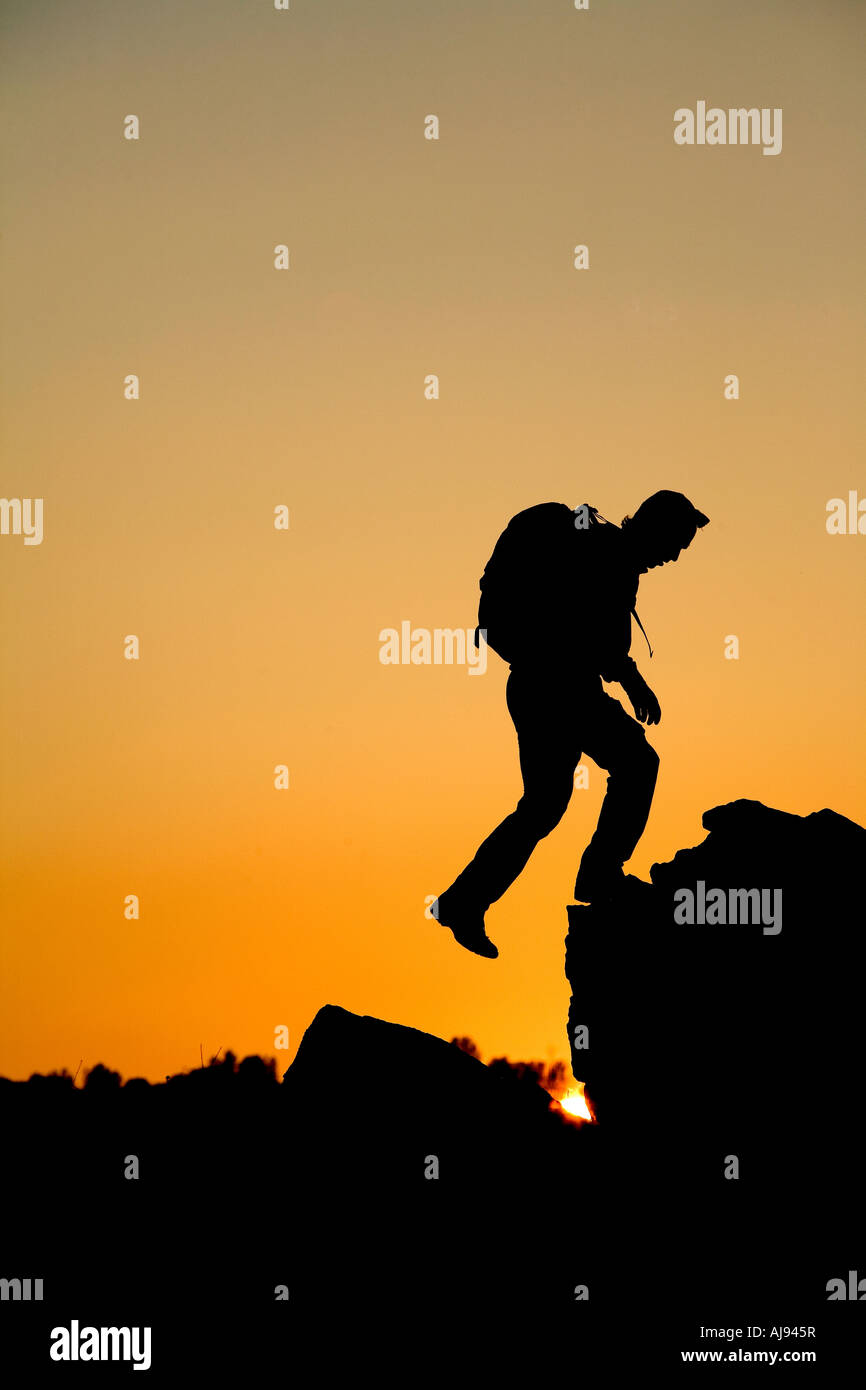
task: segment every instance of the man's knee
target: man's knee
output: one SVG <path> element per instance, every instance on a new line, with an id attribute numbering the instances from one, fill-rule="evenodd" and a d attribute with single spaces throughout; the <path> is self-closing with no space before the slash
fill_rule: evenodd
<path id="1" fill-rule="evenodd" d="M 650 781 L 655 782 L 660 764 L 659 755 L 646 738 L 642 727 L 633 730 L 633 735 L 622 739 L 617 747 L 604 763 L 610 775 L 619 778 L 638 779 L 642 782 Z"/>
<path id="2" fill-rule="evenodd" d="M 568 785 L 550 792 L 543 796 L 534 795 L 522 797 L 517 807 L 517 812 L 525 822 L 535 838 L 540 839 L 551 833 L 559 823 L 568 805 L 572 789 L 572 783 L 570 779 Z"/>
<path id="3" fill-rule="evenodd" d="M 637 750 L 636 767 L 637 775 L 645 785 L 654 788 L 657 778 L 660 762 L 659 755 L 645 737 L 640 740 Z"/>
<path id="4" fill-rule="evenodd" d="M 653 774 L 657 773 L 660 763 L 660 758 L 654 747 L 644 738 L 641 753 L 641 759 L 648 771 L 652 770 Z"/>

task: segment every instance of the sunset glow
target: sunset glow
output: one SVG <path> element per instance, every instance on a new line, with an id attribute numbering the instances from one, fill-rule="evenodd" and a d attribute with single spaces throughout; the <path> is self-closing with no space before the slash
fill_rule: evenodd
<path id="1" fill-rule="evenodd" d="M 584 1093 L 584 1083 L 578 1082 L 575 1087 L 569 1089 L 560 1101 L 561 1108 L 571 1116 L 578 1119 L 593 1122 L 593 1117 Z"/>
<path id="2" fill-rule="evenodd" d="M 448 1038 L 470 1032 L 487 1056 L 568 1057 L 563 941 L 579 858 L 595 827 L 608 776 L 586 755 L 566 814 L 486 918 L 497 962 L 463 951 L 428 909 L 522 794 L 517 742 L 504 699 L 508 666 L 491 652 L 483 675 L 460 664 L 382 664 L 380 632 L 474 630 L 482 569 L 509 518 L 537 502 L 591 503 L 615 523 L 657 488 L 683 490 L 712 520 L 680 560 L 643 576 L 637 606 L 655 655 L 636 628 L 631 651 L 662 705 L 649 737 L 662 762 L 649 824 L 626 871 L 640 876 L 702 838 L 703 811 L 742 796 L 803 815 L 824 807 L 866 820 L 863 613 L 864 535 L 827 533 L 827 503 L 864 487 L 860 414 L 862 236 L 850 213 L 850 172 L 859 169 L 860 6 L 789 4 L 749 16 L 749 43 L 718 7 L 688 7 L 693 50 L 678 40 L 686 6 L 630 4 L 605 28 L 570 5 L 303 5 L 281 14 L 266 5 L 133 6 L 79 3 L 5 6 L 10 64 L 1 291 L 8 333 L 0 385 L 6 498 L 44 498 L 44 540 L 0 534 L 3 767 L 0 880 L 8 932 L 0 981 L 0 1075 L 96 1064 L 153 1080 L 198 1063 L 200 1039 L 290 1064 L 306 1027 L 326 1002 Z M 784 152 L 676 145 L 673 111 L 702 97 L 786 108 Z M 779 91 L 761 87 L 760 54 L 772 53 Z M 440 141 L 423 136 L 428 103 L 443 121 Z M 124 138 L 124 116 L 138 111 L 141 140 Z M 286 241 L 291 268 L 276 270 L 273 247 Z M 589 268 L 574 268 L 573 246 L 587 241 Z M 740 399 L 723 395 L 728 373 L 741 380 Z M 226 108 L 227 73 L 244 98 Z"/>

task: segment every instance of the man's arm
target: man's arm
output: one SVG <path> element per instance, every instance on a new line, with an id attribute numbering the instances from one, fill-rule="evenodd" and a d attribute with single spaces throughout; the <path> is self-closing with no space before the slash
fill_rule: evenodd
<path id="1" fill-rule="evenodd" d="M 660 722 L 661 712 L 658 700 L 639 671 L 634 661 L 629 655 L 609 666 L 601 672 L 602 678 L 606 681 L 619 683 L 632 703 L 635 716 L 640 722 L 652 725 Z"/>
<path id="2" fill-rule="evenodd" d="M 596 585 L 588 625 L 589 648 L 596 654 L 596 668 L 603 680 L 620 684 L 631 702 L 636 718 L 643 723 L 654 724 L 661 720 L 660 704 L 629 655 L 632 635 L 632 619 L 637 593 L 637 576 L 625 576 L 616 567 L 617 551 L 611 557 L 603 550 L 596 571 Z M 613 545 L 620 533 L 613 528 L 608 542 Z M 602 540 L 609 528 L 602 526 L 598 530 Z"/>

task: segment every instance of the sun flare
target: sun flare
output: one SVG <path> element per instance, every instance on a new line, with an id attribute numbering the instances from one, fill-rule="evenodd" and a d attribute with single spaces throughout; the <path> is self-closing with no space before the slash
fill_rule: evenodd
<path id="1" fill-rule="evenodd" d="M 593 1116 L 584 1093 L 584 1083 L 578 1082 L 575 1087 L 568 1090 L 560 1101 L 561 1107 L 570 1115 L 580 1120 L 593 1121 Z"/>

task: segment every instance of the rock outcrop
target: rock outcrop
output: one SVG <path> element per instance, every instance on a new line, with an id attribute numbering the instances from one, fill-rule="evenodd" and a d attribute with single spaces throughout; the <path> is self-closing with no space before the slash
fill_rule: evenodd
<path id="1" fill-rule="evenodd" d="M 589 1180 L 596 1151 L 592 1136 L 562 1117 L 543 1088 L 500 1075 L 450 1043 L 428 1034 L 329 1005 L 321 1009 L 307 1030 L 282 1088 L 293 1130 L 303 1140 L 296 1150 L 293 1183 L 299 1222 L 294 1243 L 306 1286 L 325 1300 L 334 1275 L 334 1248 L 362 1250 L 366 1276 L 380 1288 L 383 1301 L 445 1307 L 503 1306 L 526 1297 L 526 1269 L 533 1270 L 534 1300 L 566 1298 L 585 1263 L 589 1234 L 563 1242 L 558 1214 L 577 1180 Z M 305 1216 L 306 1194 L 316 1192 L 320 1219 L 310 1227 Z M 465 1251 L 475 1252 L 468 1266 Z"/>
<path id="2" fill-rule="evenodd" d="M 714 1228 L 749 1247 L 759 1227 L 786 1269 L 803 1259 L 802 1289 L 821 1267 L 852 1256 L 850 1207 L 864 1162 L 861 1113 L 864 1055 L 862 1008 L 864 952 L 860 883 L 866 863 L 866 830 L 828 809 L 801 818 L 743 799 L 705 812 L 706 840 L 651 868 L 651 885 L 630 879 L 624 896 L 612 906 L 570 906 L 565 968 L 572 990 L 568 1028 L 574 1074 L 586 1082 L 620 1178 L 611 1181 L 640 1208 L 662 1205 L 670 1228 L 689 1240 L 690 1213 L 701 1213 L 696 1242 Z M 760 1279 L 760 1266 L 739 1273 Z"/>

